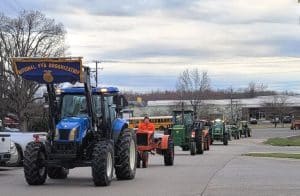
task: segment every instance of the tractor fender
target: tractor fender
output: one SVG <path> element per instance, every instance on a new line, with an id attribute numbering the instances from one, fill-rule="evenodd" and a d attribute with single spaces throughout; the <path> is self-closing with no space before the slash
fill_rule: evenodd
<path id="1" fill-rule="evenodd" d="M 116 118 L 113 122 L 112 130 L 113 134 L 113 138 L 115 142 L 118 138 L 122 130 L 128 127 L 128 122 L 127 124 L 126 120 L 120 118 Z"/>
<path id="2" fill-rule="evenodd" d="M 169 135 L 163 135 L 161 141 L 161 145 L 160 146 L 162 150 L 167 149 L 168 149 L 168 145 Z"/>

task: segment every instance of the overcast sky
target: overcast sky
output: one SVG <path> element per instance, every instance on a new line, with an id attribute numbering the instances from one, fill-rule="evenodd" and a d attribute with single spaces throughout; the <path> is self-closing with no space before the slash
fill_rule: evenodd
<path id="1" fill-rule="evenodd" d="M 63 23 L 67 31 L 67 43 L 70 47 L 69 54 L 73 56 L 83 56 L 86 64 L 93 66 L 92 60 L 98 60 L 102 61 L 101 65 L 104 69 L 100 72 L 100 82 L 105 85 L 115 85 L 127 90 L 146 91 L 160 89 L 174 89 L 178 74 L 187 68 L 198 68 L 209 72 L 213 88 L 222 89 L 232 86 L 237 89 L 246 86 L 251 80 L 266 84 L 271 89 L 283 91 L 288 90 L 300 92 L 300 4 L 295 0 L 167 0 L 93 0 L 86 1 L 72 0 L 1 0 L 0 11 L 11 16 L 16 15 L 22 9 L 40 10 L 48 17 L 53 18 L 58 22 Z"/>

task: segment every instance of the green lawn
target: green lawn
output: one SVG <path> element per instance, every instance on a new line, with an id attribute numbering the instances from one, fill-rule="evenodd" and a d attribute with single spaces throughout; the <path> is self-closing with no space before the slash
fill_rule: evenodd
<path id="1" fill-rule="evenodd" d="M 300 146 L 300 136 L 293 136 L 295 137 L 283 138 L 271 138 L 264 142 L 264 144 L 267 144 L 275 146 Z"/>
<path id="2" fill-rule="evenodd" d="M 296 159 L 300 159 L 300 154 L 296 154 L 284 153 L 249 153 L 245 154 L 242 155 L 246 156 L 259 157 L 265 157 L 280 158 L 287 158 Z"/>

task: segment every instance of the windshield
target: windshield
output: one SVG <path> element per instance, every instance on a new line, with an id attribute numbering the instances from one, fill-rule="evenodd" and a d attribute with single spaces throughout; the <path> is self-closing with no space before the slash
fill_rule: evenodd
<path id="1" fill-rule="evenodd" d="M 83 115 L 87 115 L 87 113 L 86 100 L 84 95 L 64 95 L 63 98 L 62 103 L 61 114 L 62 118 L 65 117 L 76 116 Z"/>
<path id="2" fill-rule="evenodd" d="M 175 113 L 173 121 L 174 121 L 174 124 L 188 124 L 192 125 L 193 123 L 193 117 L 191 113 L 185 113 L 184 116 L 184 123 L 182 118 L 182 114 L 181 112 L 179 113 Z"/>
<path id="3" fill-rule="evenodd" d="M 62 118 L 69 117 L 82 116 L 86 116 L 88 115 L 86 99 L 85 95 L 76 95 L 73 94 L 69 95 L 64 95 L 62 101 L 61 116 Z M 98 118 L 99 117 L 101 116 L 101 96 L 99 95 L 93 95 L 93 102 L 95 111 L 94 112 Z M 108 97 L 104 97 L 105 101 L 107 101 Z"/>

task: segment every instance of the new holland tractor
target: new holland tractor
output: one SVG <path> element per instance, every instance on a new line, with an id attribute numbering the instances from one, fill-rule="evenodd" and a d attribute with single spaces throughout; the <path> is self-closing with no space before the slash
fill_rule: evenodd
<path id="1" fill-rule="evenodd" d="M 135 135 L 132 130 L 128 129 L 126 121 L 118 117 L 121 110 L 126 104 L 124 96 L 120 95 L 118 89 L 114 87 L 102 88 L 92 88 L 90 82 L 90 68 L 82 66 L 82 58 L 12 58 L 15 73 L 27 80 L 47 85 L 47 93 L 46 100 L 48 104 L 49 116 L 49 127 L 47 141 L 41 141 L 39 137 L 36 137 L 34 142 L 29 143 L 26 147 L 24 155 L 24 172 L 26 181 L 30 185 L 41 185 L 45 183 L 47 177 L 54 179 L 66 179 L 70 169 L 77 167 L 91 167 L 91 172 L 93 180 L 95 186 L 106 186 L 110 185 L 113 175 L 114 169 L 117 179 L 134 179 L 136 170 L 136 158 L 137 156 Z M 56 92 L 55 84 L 66 82 L 74 83 L 79 82 L 83 83 L 83 87 L 76 87 L 66 88 Z"/>
<path id="2" fill-rule="evenodd" d="M 213 123 L 213 127 L 212 125 L 210 133 L 211 137 L 211 144 L 215 141 L 219 141 L 223 142 L 224 145 L 228 145 L 229 136 L 229 132 L 228 131 L 225 127 L 225 123 L 221 120 L 220 119 L 216 119 Z"/>
<path id="3" fill-rule="evenodd" d="M 184 152 L 190 150 L 190 154 L 192 155 L 199 154 L 203 154 L 204 148 L 202 140 L 202 130 L 200 129 L 193 129 L 194 117 L 194 112 L 191 110 L 174 110 L 173 113 L 173 125 L 171 129 L 169 131 L 174 141 L 174 145 L 176 146 L 180 146 Z"/>

